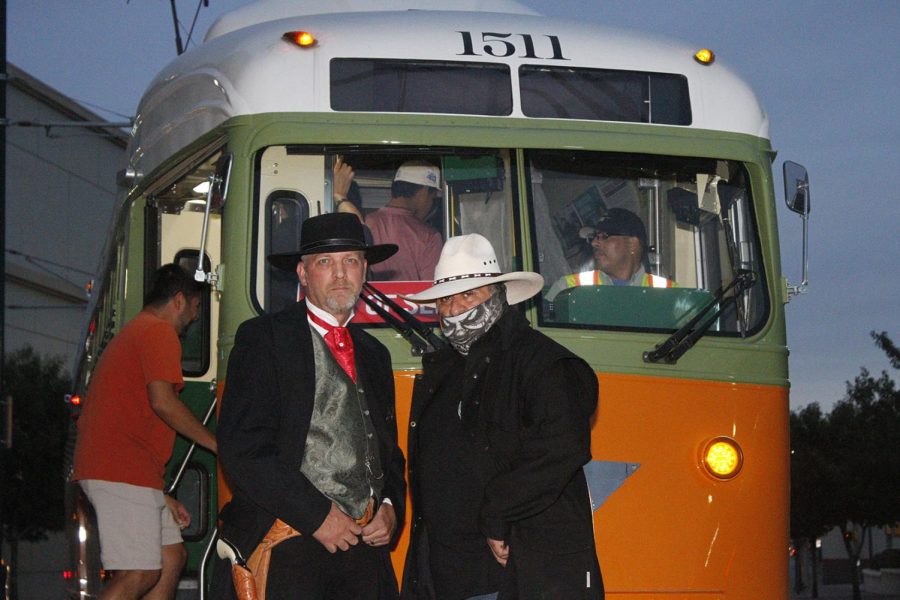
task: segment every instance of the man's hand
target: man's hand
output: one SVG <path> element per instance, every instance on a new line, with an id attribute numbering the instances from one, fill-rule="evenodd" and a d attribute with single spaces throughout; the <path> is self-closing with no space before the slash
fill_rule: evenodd
<path id="1" fill-rule="evenodd" d="M 358 535 L 362 532 L 362 528 L 349 516 L 340 510 L 334 502 L 332 502 L 331 509 L 322 524 L 312 535 L 318 541 L 331 553 L 335 553 L 338 549 L 345 551 L 358 543 Z"/>
<path id="2" fill-rule="evenodd" d="M 509 548 L 505 541 L 487 538 L 487 542 L 491 551 L 498 563 L 505 567 L 507 563 L 509 552 Z"/>
<path id="3" fill-rule="evenodd" d="M 387 503 L 382 503 L 378 509 L 374 517 L 362 530 L 362 538 L 365 543 L 374 547 L 385 545 L 389 543 L 397 524 L 396 515 L 393 506 Z"/>
<path id="4" fill-rule="evenodd" d="M 355 205 L 348 200 L 349 191 L 355 174 L 352 168 L 349 164 L 345 163 L 342 156 L 337 156 L 333 166 L 333 201 L 336 208 L 336 212 L 353 214 L 363 222 L 363 215 Z"/>
<path id="5" fill-rule="evenodd" d="M 343 156 L 337 156 L 333 166 L 333 197 L 336 202 L 343 199 L 346 199 L 355 174 L 351 166 L 343 161 Z"/>
<path id="6" fill-rule="evenodd" d="M 188 527 L 191 522 L 191 516 L 183 504 L 176 499 L 168 495 L 164 496 L 167 505 L 176 523 L 182 530 Z"/>

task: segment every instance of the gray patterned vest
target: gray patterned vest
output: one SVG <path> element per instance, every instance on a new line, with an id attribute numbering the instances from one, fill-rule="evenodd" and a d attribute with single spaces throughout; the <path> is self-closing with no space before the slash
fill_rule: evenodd
<path id="1" fill-rule="evenodd" d="M 335 359 L 321 335 L 311 327 L 316 374 L 314 408 L 306 441 L 301 471 L 319 491 L 336 503 L 345 513 L 355 518 L 362 518 L 371 496 L 380 497 L 383 485 L 383 476 L 378 450 L 378 442 L 372 423 L 363 387 L 354 383 Z"/>

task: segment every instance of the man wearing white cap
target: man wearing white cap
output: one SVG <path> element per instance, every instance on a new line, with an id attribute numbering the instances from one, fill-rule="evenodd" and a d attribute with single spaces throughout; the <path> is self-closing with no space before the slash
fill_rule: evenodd
<path id="1" fill-rule="evenodd" d="M 406 298 L 413 302 L 436 304 L 442 330 L 452 346 L 423 356 L 423 374 L 416 377 L 409 423 L 409 477 L 413 514 L 410 548 L 407 555 L 401 597 L 406 600 L 432 598 L 443 600 L 561 598 L 568 600 L 603 598 L 603 585 L 595 550 L 590 499 L 582 466 L 590 460 L 590 428 L 598 396 L 597 379 L 589 364 L 535 329 L 511 306 L 534 296 L 544 283 L 541 275 L 529 272 L 501 273 L 493 246 L 481 235 L 473 234 L 450 238 L 443 248 L 431 288 Z"/>
<path id="2" fill-rule="evenodd" d="M 424 222 L 434 210 L 434 203 L 440 192 L 441 186 L 440 168 L 421 161 L 406 161 L 396 172 L 391 190 L 392 197 L 386 205 L 368 216 L 365 221 L 376 244 L 392 243 L 398 245 L 400 249 L 394 256 L 370 268 L 374 278 L 382 280 L 407 281 L 429 281 L 433 279 L 435 265 L 439 258 L 443 241 L 439 232 Z"/>

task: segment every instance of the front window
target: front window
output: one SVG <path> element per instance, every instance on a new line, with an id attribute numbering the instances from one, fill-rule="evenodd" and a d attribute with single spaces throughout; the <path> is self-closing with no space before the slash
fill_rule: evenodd
<path id="1" fill-rule="evenodd" d="M 295 274 L 273 269 L 264 258 L 272 253 L 297 251 L 301 244 L 302 222 L 308 217 L 337 210 L 353 212 L 363 221 L 373 244 L 394 243 L 401 248 L 395 256 L 382 263 L 370 266 L 366 280 L 424 320 L 434 321 L 434 309 L 405 302 L 399 296 L 419 292 L 434 283 L 434 269 L 444 242 L 450 236 L 480 232 L 496 247 L 503 271 L 522 267 L 514 234 L 514 167 L 509 151 L 484 149 L 403 149 L 291 146 L 266 147 L 258 154 L 259 186 L 257 193 L 259 233 L 256 248 L 256 298 L 262 310 L 276 311 L 303 297 Z M 356 308 L 356 321 L 381 322 L 372 309 L 361 303 Z M 346 184 L 348 172 L 352 172 L 352 183 Z"/>
<path id="2" fill-rule="evenodd" d="M 620 70 L 522 65 L 519 70 L 522 113 L 529 117 L 598 120 L 681 125 L 691 125 L 692 117 L 687 79 L 684 75 Z"/>
<path id="3" fill-rule="evenodd" d="M 381 112 L 407 112 L 503 116 L 511 114 L 513 103 L 510 71 L 508 65 L 489 63 L 339 58 L 331 60 L 331 108 L 336 111 Z"/>
<path id="4" fill-rule="evenodd" d="M 537 266 L 547 282 L 541 297 L 540 321 L 544 326 L 615 329 L 672 330 L 685 324 L 743 269 L 756 273 L 756 283 L 723 312 L 712 326 L 711 333 L 745 333 L 755 331 L 765 321 L 768 304 L 747 172 L 740 163 L 722 160 L 588 152 L 540 150 L 525 152 L 531 185 Z M 734 291 L 728 291 L 720 300 L 722 304 Z"/>

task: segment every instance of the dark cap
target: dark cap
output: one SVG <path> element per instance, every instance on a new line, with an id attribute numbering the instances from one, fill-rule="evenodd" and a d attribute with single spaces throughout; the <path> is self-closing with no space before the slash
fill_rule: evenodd
<path id="1" fill-rule="evenodd" d="M 590 227 L 583 227 L 579 233 L 583 238 L 590 240 L 598 233 L 605 233 L 609 235 L 629 236 L 638 238 L 645 245 L 647 241 L 646 230 L 642 221 L 635 213 L 623 208 L 611 208 Z"/>
<path id="2" fill-rule="evenodd" d="M 363 251 L 369 264 L 374 264 L 385 260 L 397 252 L 398 246 L 394 244 L 367 245 L 362 223 L 355 215 L 347 213 L 328 213 L 309 218 L 303 222 L 301 230 L 301 245 L 298 251 L 273 254 L 267 257 L 270 264 L 277 268 L 288 271 L 294 271 L 300 259 L 305 255 L 334 252 Z"/>

